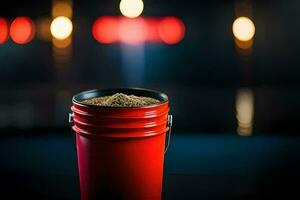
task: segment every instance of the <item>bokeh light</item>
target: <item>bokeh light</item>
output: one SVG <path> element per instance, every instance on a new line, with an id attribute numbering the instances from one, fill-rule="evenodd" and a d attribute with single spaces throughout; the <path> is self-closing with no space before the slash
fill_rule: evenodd
<path id="1" fill-rule="evenodd" d="M 235 38 L 234 40 L 237 47 L 242 50 L 247 50 L 251 49 L 251 48 L 253 45 L 253 39 L 246 41 L 241 41 Z"/>
<path id="2" fill-rule="evenodd" d="M 237 39 L 241 41 L 247 41 L 251 40 L 254 37 L 255 33 L 255 26 L 254 24 L 249 18 L 245 17 L 238 17 L 234 22 L 232 26 L 232 30 L 235 37 Z"/>
<path id="3" fill-rule="evenodd" d="M 161 40 L 167 44 L 175 44 L 179 42 L 183 39 L 185 32 L 185 27 L 182 21 L 179 19 L 175 17 L 165 17 L 160 23 L 158 27 L 158 32 L 161 39 Z"/>
<path id="4" fill-rule="evenodd" d="M 139 18 L 135 19 L 131 19 L 125 18 L 121 20 L 119 27 L 119 38 L 120 42 L 127 43 L 125 44 L 130 44 L 134 45 L 142 43 L 146 41 L 147 32 L 147 28 L 145 24 L 143 19 Z"/>
<path id="5" fill-rule="evenodd" d="M 1 17 L 0 18 L 0 44 L 1 44 L 5 43 L 8 39 L 9 33 L 9 28 L 8 21 L 5 19 Z"/>
<path id="6" fill-rule="evenodd" d="M 39 39 L 46 41 L 51 41 L 51 39 L 52 39 L 50 30 L 51 18 L 49 17 L 44 17 L 46 18 L 42 18 L 36 21 L 36 34 Z"/>
<path id="7" fill-rule="evenodd" d="M 72 37 L 68 37 L 64 39 L 63 40 L 54 38 L 52 40 L 53 45 L 58 48 L 62 49 L 67 47 L 70 46 L 70 45 L 72 41 Z"/>
<path id="8" fill-rule="evenodd" d="M 94 23 L 92 27 L 92 34 L 93 36 L 98 42 L 107 44 L 115 42 L 118 40 L 118 24 L 119 24 L 117 19 L 113 17 L 105 16 L 103 17 L 99 17 Z"/>
<path id="9" fill-rule="evenodd" d="M 10 28 L 10 36 L 13 41 L 18 44 L 24 44 L 30 42 L 33 38 L 35 34 L 35 27 L 33 22 L 30 18 L 26 17 L 18 17 L 12 21 Z"/>
<path id="10" fill-rule="evenodd" d="M 55 1 L 53 2 L 52 11 L 52 17 L 64 16 L 70 18 L 71 20 L 73 13 L 72 8 L 72 4 L 71 1 Z"/>
<path id="11" fill-rule="evenodd" d="M 247 88 L 242 88 L 238 90 L 236 98 L 236 117 L 238 126 L 237 129 L 238 134 L 242 136 L 248 136 L 252 134 L 253 119 L 254 113 L 254 95 L 251 89 Z"/>
<path id="12" fill-rule="evenodd" d="M 150 17 L 151 18 L 147 17 L 149 18 L 144 18 L 144 21 L 147 28 L 147 35 L 146 37 L 147 41 L 152 42 L 161 42 L 158 31 L 158 26 L 161 19 L 160 18 Z"/>
<path id="13" fill-rule="evenodd" d="M 56 38 L 57 39 L 65 39 L 71 35 L 73 28 L 72 21 L 68 18 L 64 16 L 59 16 L 54 19 L 51 24 L 50 29 L 52 36 Z"/>
<path id="14" fill-rule="evenodd" d="M 130 18 L 134 18 L 140 16 L 143 11 L 144 5 L 143 1 L 141 0 L 121 0 L 120 5 L 119 5 L 121 13 L 126 17 Z"/>

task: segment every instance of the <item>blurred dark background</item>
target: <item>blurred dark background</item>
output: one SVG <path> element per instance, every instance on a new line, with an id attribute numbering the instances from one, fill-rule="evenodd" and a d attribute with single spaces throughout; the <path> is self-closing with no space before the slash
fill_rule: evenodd
<path id="1" fill-rule="evenodd" d="M 73 30 L 71 48 L 60 49 L 63 59 L 59 59 L 55 48 L 51 42 L 42 40 L 35 36 L 31 42 L 21 45 L 14 43 L 11 39 L 0 45 L 1 75 L 1 94 L 0 129 L 18 129 L 68 127 L 67 119 L 72 95 L 86 89 L 114 87 L 143 87 L 161 90 L 169 95 L 173 113 L 176 120 L 175 124 L 177 130 L 233 133 L 237 129 L 236 111 L 236 96 L 243 87 L 249 89 L 253 98 L 253 134 L 272 133 L 288 134 L 298 132 L 298 120 L 300 116 L 298 67 L 300 62 L 298 56 L 300 23 L 296 22 L 299 17 L 299 2 L 295 0 L 285 1 L 248 1 L 156 1 L 145 1 L 143 16 L 176 16 L 182 20 L 186 27 L 186 33 L 182 41 L 175 45 L 168 45 L 161 43 L 145 43 L 142 48 L 143 55 L 135 57 L 136 51 L 140 51 L 140 46 L 127 46 L 123 44 L 99 44 L 91 35 L 92 22 L 102 15 L 120 15 L 119 1 L 73 1 Z M 11 20 L 19 16 L 28 16 L 35 22 L 44 17 L 51 17 L 51 1 L 10 1 L 0 7 L 1 16 Z M 251 52 L 245 55 L 237 49 L 232 32 L 232 23 L 239 16 L 245 15 L 252 19 L 255 25 L 256 31 Z M 133 67 L 137 63 L 139 68 Z M 245 6 L 239 6 L 242 2 Z"/>
<path id="2" fill-rule="evenodd" d="M 17 44 L 11 38 L 0 44 L 0 131 L 3 136 L 1 148 L 4 159 L 1 164 L 3 175 L 9 186 L 19 188 L 20 193 L 38 199 L 72 199 L 78 196 L 78 189 L 76 161 L 76 152 L 68 121 L 72 96 L 80 91 L 98 88 L 131 87 L 150 88 L 165 92 L 170 97 L 171 111 L 174 117 L 174 142 L 166 159 L 167 174 L 206 174 L 200 182 L 190 177 L 170 176 L 166 180 L 181 183 L 169 190 L 174 191 L 184 186 L 183 182 L 190 182 L 194 185 L 207 183 L 226 192 L 221 194 L 227 195 L 238 191 L 219 185 L 233 180 L 233 185 L 242 187 L 237 194 L 254 194 L 248 191 L 253 191 L 270 194 L 275 190 L 285 194 L 296 186 L 287 184 L 300 177 L 297 171 L 299 154 L 300 86 L 300 60 L 299 56 L 300 34 L 300 0 L 228 0 L 194 1 L 144 0 L 144 10 L 141 17 L 156 17 L 175 16 L 185 24 L 185 36 L 175 44 L 170 45 L 159 41 L 142 43 L 133 45 L 121 43 L 103 44 L 94 39 L 92 32 L 93 23 L 98 17 L 107 15 L 120 16 L 119 0 L 65 1 L 72 9 L 72 13 L 66 12 L 73 24 L 73 30 L 67 45 L 62 44 L 50 35 L 50 23 L 56 16 L 52 9 L 57 1 L 14 0 L 2 2 L 0 8 L 0 17 L 5 18 L 10 25 L 16 17 L 23 16 L 29 17 L 35 25 L 35 36 L 25 44 Z M 242 15 L 251 19 L 255 27 L 255 35 L 248 41 L 240 41 L 232 31 L 233 22 Z M 227 199 L 219 196 L 210 197 L 214 190 L 204 191 L 207 199 Z M 240 195 L 241 199 L 254 199 L 256 195 Z M 188 189 L 184 191 L 192 196 L 197 190 Z M 199 143 L 189 136 L 201 139 Z M 206 177 L 214 174 L 212 179 Z M 20 181 L 26 180 L 23 186 Z M 64 184 L 70 187 L 64 189 Z M 39 192 L 35 193 L 32 188 Z"/>

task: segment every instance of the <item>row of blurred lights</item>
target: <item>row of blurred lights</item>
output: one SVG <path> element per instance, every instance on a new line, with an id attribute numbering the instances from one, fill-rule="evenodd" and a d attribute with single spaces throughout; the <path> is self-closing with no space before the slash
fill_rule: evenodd
<path id="1" fill-rule="evenodd" d="M 0 17 L 0 44 L 2 44 L 6 42 L 9 38 L 10 37 L 15 43 L 20 44 L 25 44 L 30 42 L 34 37 L 36 32 L 36 28 L 34 22 L 28 17 L 21 16 L 16 18 L 12 21 L 10 25 L 9 24 L 8 20 L 4 19 L 5 18 Z M 59 16 L 54 19 L 49 27 L 52 35 L 54 38 L 63 40 L 70 36 L 72 32 L 73 27 L 72 23 L 70 19 L 64 16 Z"/>
<path id="2" fill-rule="evenodd" d="M 153 18 L 155 17 L 139 17 L 143 11 L 144 5 L 143 0 L 120 0 L 120 11 L 124 17 L 112 16 L 104 16 L 100 17 L 93 23 L 92 30 L 92 34 L 96 41 L 105 44 L 120 42 L 132 44 L 136 44 L 144 42 L 163 42 L 167 44 L 177 44 L 184 38 L 185 32 L 185 25 L 179 18 L 173 17 Z M 54 40 L 67 40 L 71 35 L 73 30 L 71 1 L 66 0 L 64 1 L 54 1 L 55 2 L 52 9 L 52 21 L 43 26 L 43 29 L 38 29 L 36 30 L 34 22 L 28 17 L 17 17 L 9 25 L 9 21 L 0 17 L 0 44 L 5 43 L 10 37 L 16 44 L 25 44 L 31 41 L 34 37 L 36 32 L 40 35 L 37 31 L 42 31 L 47 34 L 51 34 Z M 232 29 L 236 44 L 242 49 L 246 49 L 252 46 L 253 40 L 255 33 L 255 25 L 248 17 L 239 17 L 233 22 Z"/>
<path id="3" fill-rule="evenodd" d="M 104 16 L 97 19 L 92 26 L 92 33 L 94 38 L 101 43 L 111 43 L 118 42 L 137 43 L 145 41 L 158 41 L 160 40 L 168 44 L 175 44 L 179 42 L 183 39 L 185 32 L 185 27 L 182 21 L 175 17 L 153 18 L 139 18 L 131 19 L 120 17 Z M 5 43 L 9 37 L 17 44 L 25 44 L 31 41 L 35 34 L 35 26 L 32 20 L 27 17 L 16 17 L 9 26 L 8 20 L 0 17 L 0 44 Z M 246 42 L 253 39 L 255 32 L 255 27 L 253 22 L 247 17 L 239 17 L 234 22 L 232 28 L 235 39 L 237 39 L 241 42 Z M 49 28 L 53 37 L 57 39 L 65 39 L 71 35 L 73 29 L 73 25 L 71 20 L 63 15 L 58 17 L 54 18 Z"/>
<path id="4" fill-rule="evenodd" d="M 131 19 L 122 17 L 106 16 L 97 18 L 92 27 L 92 36 L 99 42 L 105 44 L 120 42 L 135 44 L 147 41 L 153 42 L 157 42 L 161 41 L 167 44 L 175 44 L 179 42 L 183 39 L 185 31 L 185 27 L 182 21 L 175 17 L 153 18 L 140 18 Z M 25 44 L 30 42 L 35 37 L 36 29 L 34 22 L 28 17 L 18 17 L 14 19 L 10 25 L 9 24 L 8 20 L 0 17 L 0 44 L 5 43 L 10 37 L 16 44 Z M 59 40 L 63 40 L 69 37 L 72 33 L 73 29 L 73 25 L 71 20 L 64 16 L 59 16 L 54 18 L 48 28 L 53 37 Z"/>

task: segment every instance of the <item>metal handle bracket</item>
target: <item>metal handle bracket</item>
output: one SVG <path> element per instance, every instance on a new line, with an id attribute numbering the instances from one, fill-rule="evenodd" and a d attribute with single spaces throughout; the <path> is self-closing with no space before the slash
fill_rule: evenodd
<path id="1" fill-rule="evenodd" d="M 72 112 L 73 113 L 69 113 L 69 115 L 68 120 L 70 125 L 72 126 L 74 122 L 74 113 Z"/>

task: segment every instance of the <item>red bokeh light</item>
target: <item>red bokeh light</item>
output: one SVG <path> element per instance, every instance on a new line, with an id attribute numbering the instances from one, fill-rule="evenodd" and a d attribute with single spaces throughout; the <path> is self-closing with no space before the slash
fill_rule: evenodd
<path id="1" fill-rule="evenodd" d="M 182 40 L 184 36 L 185 32 L 185 27 L 182 21 L 177 18 L 173 17 L 164 17 L 159 24 L 158 29 L 159 35 L 161 40 L 167 44 L 176 44 Z"/>
<path id="2" fill-rule="evenodd" d="M 115 42 L 118 40 L 118 26 L 119 24 L 117 19 L 113 17 L 105 16 L 103 17 L 99 17 L 94 23 L 92 27 L 92 34 L 93 36 L 98 42 L 107 44 Z"/>
<path id="3" fill-rule="evenodd" d="M 35 27 L 33 22 L 30 18 L 26 17 L 18 17 L 11 23 L 10 30 L 10 36 L 13 41 L 18 44 L 25 44 L 31 41 L 33 38 L 35 34 Z"/>
<path id="4" fill-rule="evenodd" d="M 8 21 L 5 19 L 1 17 L 0 18 L 0 44 L 1 44 L 5 43 L 8 39 L 9 32 L 8 28 L 9 29 Z"/>
<path id="5" fill-rule="evenodd" d="M 160 19 L 154 18 L 146 18 L 145 21 L 147 28 L 147 37 L 146 35 L 147 41 L 153 42 L 157 42 L 160 41 L 159 35 L 158 32 L 158 28 L 157 28 L 160 21 Z"/>
<path id="6" fill-rule="evenodd" d="M 182 21 L 175 17 L 156 18 L 154 17 L 142 17 L 131 19 L 123 17 L 104 16 L 97 19 L 94 23 L 92 27 L 92 35 L 98 42 L 106 44 L 114 43 L 118 42 L 130 44 L 138 44 L 146 42 L 163 42 L 167 44 L 174 44 L 178 43 L 183 39 L 185 32 L 185 27 Z"/>
<path id="7" fill-rule="evenodd" d="M 147 31 L 147 27 L 145 24 L 143 19 L 141 18 L 130 19 L 128 18 L 122 18 L 119 25 L 119 38 L 120 42 L 121 42 L 129 44 L 137 44 L 142 43 L 146 41 Z"/>

